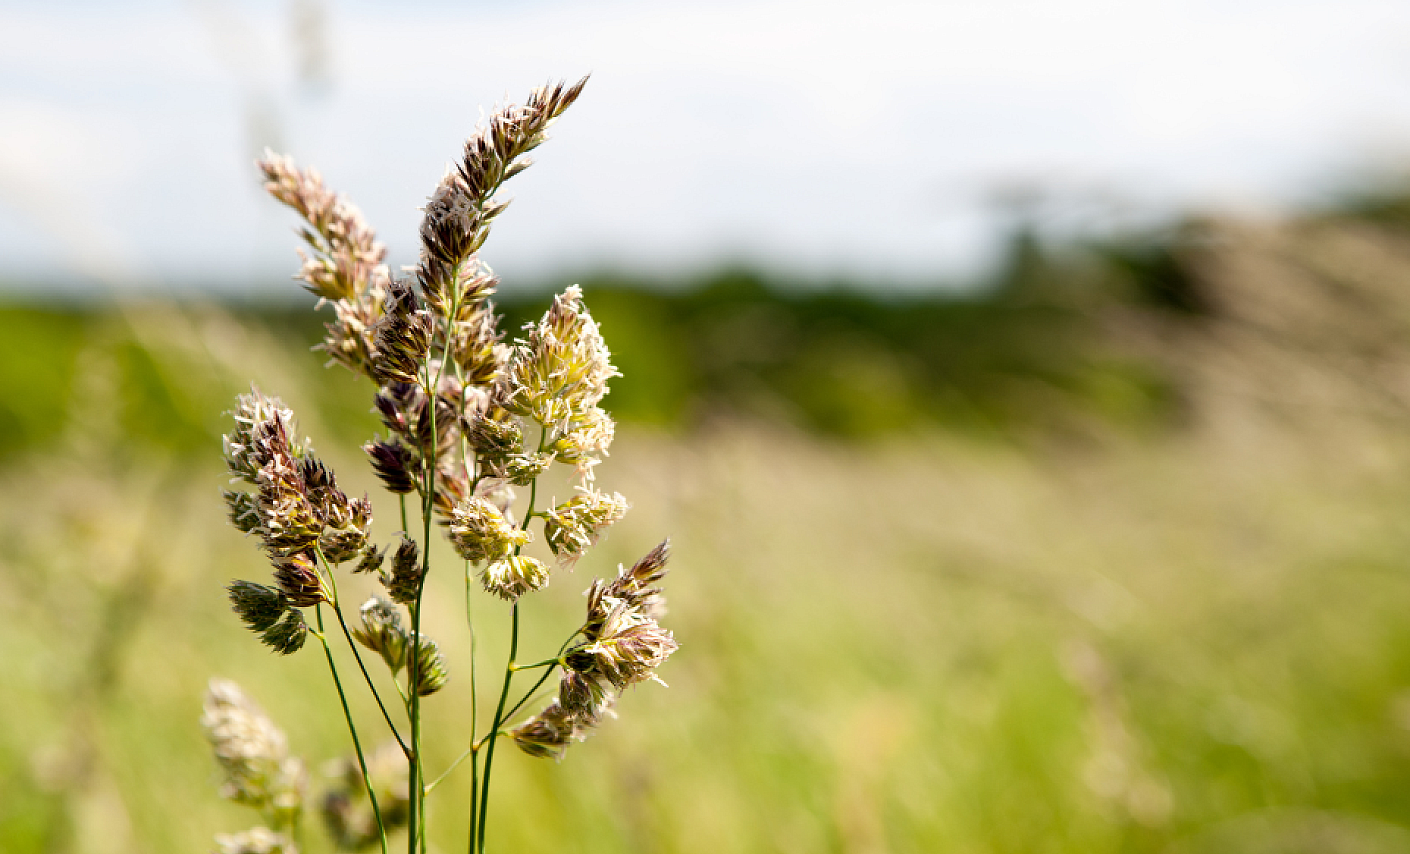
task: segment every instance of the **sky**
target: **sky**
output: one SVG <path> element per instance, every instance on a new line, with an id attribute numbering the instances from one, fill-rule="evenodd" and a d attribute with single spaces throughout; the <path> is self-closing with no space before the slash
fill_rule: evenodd
<path id="1" fill-rule="evenodd" d="M 552 79 L 593 75 L 582 99 L 561 119 L 529 169 L 505 187 L 515 203 L 499 220 L 481 255 L 505 280 L 556 286 L 605 268 L 670 277 L 740 262 L 803 281 L 852 280 L 864 286 L 925 290 L 974 280 L 993 262 L 1020 198 L 1042 227 L 1058 233 L 1154 222 L 1191 210 L 1232 209 L 1262 215 L 1316 200 L 1353 182 L 1404 174 L 1410 151 L 1410 4 L 1385 0 L 1091 0 L 833 3 L 826 0 L 373 3 L 338 0 L 150 0 L 29 3 L 0 0 L 0 277 L 1 287 L 56 291 L 215 289 L 261 296 L 294 287 L 294 216 L 263 195 L 252 160 L 268 145 L 312 166 L 363 210 L 399 265 L 414 263 L 419 208 L 486 110 Z"/>

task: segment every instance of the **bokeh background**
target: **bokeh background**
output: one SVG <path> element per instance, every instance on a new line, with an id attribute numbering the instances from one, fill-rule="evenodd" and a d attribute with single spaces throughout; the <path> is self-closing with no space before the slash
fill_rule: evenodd
<path id="1" fill-rule="evenodd" d="M 252 159 L 268 145 L 313 165 L 363 209 L 399 265 L 414 262 L 418 208 L 485 108 L 553 78 L 593 73 L 591 84 L 508 194 L 517 199 L 486 245 L 509 330 L 538 315 L 554 289 L 581 282 L 623 373 L 606 402 L 622 425 L 599 480 L 635 505 L 595 554 L 528 604 L 526 648 L 550 652 L 581 609 L 580 589 L 670 535 L 676 547 L 669 622 L 683 646 L 655 684 L 632 690 L 614 720 L 559 765 L 501 753 L 491 840 L 501 850 L 587 852 L 1410 852 L 1410 183 L 1410 6 L 1375 0 L 1300 2 L 685 3 L 193 1 L 0 3 L 0 849 L 9 852 L 199 852 L 254 818 L 216 795 L 218 776 L 197 723 L 206 679 L 235 678 L 269 711 L 316 770 L 349 749 L 332 689 L 315 652 L 275 660 L 228 614 L 222 586 L 266 571 L 253 545 L 225 524 L 220 440 L 234 396 L 253 383 L 284 398 L 350 491 L 373 491 L 383 538 L 397 526 L 357 447 L 377 430 L 367 386 L 308 351 L 322 334 L 313 299 L 294 285 L 294 217 L 261 194 Z M 465 746 L 470 696 L 458 577 L 432 577 L 429 630 L 451 653 L 452 684 L 429 704 L 434 772 Z M 432 797 L 433 850 L 462 850 L 469 780 L 459 775 Z M 504 614 L 479 599 L 480 660 L 493 670 L 504 657 Z M 312 817 L 305 850 L 330 850 Z"/>

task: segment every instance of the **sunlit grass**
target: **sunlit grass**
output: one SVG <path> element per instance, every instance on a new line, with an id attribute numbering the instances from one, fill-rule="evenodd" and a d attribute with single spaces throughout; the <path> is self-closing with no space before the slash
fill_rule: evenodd
<path id="1" fill-rule="evenodd" d="M 1410 445 L 1395 426 L 1328 420 L 1315 430 L 1244 421 L 1227 429 L 1045 449 L 916 433 L 867 444 L 839 444 L 764 424 L 723 426 L 689 437 L 627 427 L 601 474 L 638 503 L 595 555 L 534 600 L 526 651 L 550 650 L 579 615 L 586 578 L 642 554 L 667 529 L 675 542 L 669 616 L 683 649 L 661 673 L 671 686 L 634 689 L 621 701 L 626 722 L 610 722 L 557 766 L 506 752 L 492 836 L 502 851 L 816 852 L 1393 851 L 1408 847 L 1410 769 Z M 248 816 L 215 795 L 216 772 L 198 725 L 201 692 L 209 675 L 235 678 L 268 710 L 315 768 L 349 748 L 322 662 L 310 652 L 272 658 L 228 613 L 222 585 L 263 571 L 258 553 L 225 524 L 217 444 L 190 458 L 144 444 L 103 419 L 132 392 L 94 369 L 52 419 L 58 438 L 44 451 L 12 459 L 0 475 L 0 649 L 6 662 L 0 732 L 0 847 L 7 851 L 206 851 L 213 833 L 243 829 Z M 372 429 L 340 373 L 286 372 L 237 354 L 287 346 L 218 316 L 177 315 L 143 356 L 196 436 L 249 377 L 288 400 L 351 492 L 379 492 L 342 436 Z M 427 620 L 454 663 L 466 661 L 460 577 L 432 577 Z M 456 850 L 465 833 L 469 778 L 454 777 L 431 798 L 433 849 Z M 465 672 L 425 705 L 431 730 L 452 734 L 469 713 Z M 503 617 L 482 598 L 480 662 L 492 672 L 504 659 Z M 433 776 L 463 747 L 450 738 L 431 743 Z M 380 502 L 374 529 L 383 538 L 396 527 L 392 505 Z M 357 693 L 353 709 L 373 732 L 377 712 Z M 312 819 L 305 850 L 327 850 Z"/>

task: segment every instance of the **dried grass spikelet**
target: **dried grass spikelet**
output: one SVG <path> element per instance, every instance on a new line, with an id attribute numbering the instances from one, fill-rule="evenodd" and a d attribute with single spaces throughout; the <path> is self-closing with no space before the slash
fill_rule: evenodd
<path id="1" fill-rule="evenodd" d="M 507 601 L 514 601 L 524 594 L 541 589 L 548 584 L 550 576 L 548 568 L 540 561 L 531 557 L 519 555 L 511 555 L 491 562 L 485 567 L 480 576 L 484 588 L 489 592 Z"/>
<path id="2" fill-rule="evenodd" d="M 582 417 L 594 408 L 607 392 L 609 379 L 620 375 L 610 361 L 610 355 L 597 325 L 583 304 L 581 289 L 576 284 L 558 295 L 539 323 L 525 326 L 525 336 L 514 343 L 509 363 L 497 384 L 495 398 L 504 409 L 516 415 L 531 418 L 558 437 L 570 431 L 575 417 Z"/>
<path id="3" fill-rule="evenodd" d="M 615 435 L 615 421 L 603 410 L 596 405 L 571 415 L 560 437 L 549 445 L 549 450 L 562 462 L 573 465 L 578 482 L 585 485 L 593 480 L 593 469 L 606 455 Z"/>
<path id="4" fill-rule="evenodd" d="M 591 711 L 565 705 L 560 690 L 560 697 L 555 699 L 536 715 L 509 733 L 518 747 L 530 756 L 560 760 L 570 743 L 584 740 L 601 719 L 610 714 L 615 698 L 605 691 L 596 694 L 600 698 Z"/>
<path id="5" fill-rule="evenodd" d="M 299 471 L 308 500 L 324 526 L 318 540 L 318 547 L 326 559 L 333 563 L 341 563 L 358 556 L 366 545 L 372 516 L 372 508 L 369 498 L 351 499 L 337 487 L 336 477 L 328 467 L 315 457 L 308 455 L 299 461 Z"/>
<path id="6" fill-rule="evenodd" d="M 267 630 L 281 619 L 289 610 L 291 606 L 288 600 L 281 591 L 252 582 L 240 580 L 231 583 L 227 589 L 232 608 L 251 631 L 258 633 Z"/>
<path id="7" fill-rule="evenodd" d="M 468 307 L 463 306 L 452 328 L 451 358 L 460 368 L 466 383 L 478 386 L 488 386 L 496 381 L 507 363 L 511 352 L 510 347 L 502 343 L 503 333 L 499 329 L 500 317 L 494 313 L 493 303 L 487 301 Z"/>
<path id="8" fill-rule="evenodd" d="M 259 636 L 262 642 L 281 654 L 290 654 L 302 648 L 307 638 L 307 625 L 301 612 L 297 610 L 282 591 L 247 581 L 234 581 L 227 589 L 233 609 L 251 631 Z"/>
<path id="9" fill-rule="evenodd" d="M 263 826 L 258 826 L 249 830 L 234 834 L 218 834 L 215 838 L 214 854 L 298 854 L 299 850 L 295 843 L 287 835 L 275 832 Z"/>
<path id="10" fill-rule="evenodd" d="M 409 494 L 417 490 L 421 474 L 417 456 L 411 448 L 399 440 L 393 439 L 389 441 L 375 440 L 367 443 L 362 447 L 371 460 L 375 473 L 387 489 L 394 494 Z"/>
<path id="11" fill-rule="evenodd" d="M 497 291 L 500 280 L 476 253 L 464 251 L 464 246 L 445 246 L 441 252 L 431 253 L 423 243 L 420 263 L 415 271 L 428 307 L 441 318 L 450 320 L 452 306 L 458 306 L 456 322 L 465 321 L 485 307 L 489 297 Z M 470 200 L 456 173 L 448 169 L 424 209 L 423 229 L 428 221 L 435 220 L 443 238 L 458 242 L 466 234 L 463 230 L 473 217 Z"/>
<path id="12" fill-rule="evenodd" d="M 276 449 L 296 458 L 308 452 L 306 444 L 294 444 L 289 440 L 296 432 L 293 412 L 276 397 L 268 397 L 252 386 L 251 393 L 237 396 L 236 407 L 229 412 L 234 421 L 234 429 L 222 437 L 224 455 L 231 475 L 251 486 L 257 486 L 259 472 L 271 459 Z"/>
<path id="13" fill-rule="evenodd" d="M 560 760 L 577 733 L 572 716 L 555 700 L 546 708 L 523 724 L 511 730 L 510 735 L 518 747 L 531 756 Z"/>
<path id="14" fill-rule="evenodd" d="M 591 488 L 581 488 L 578 495 L 548 511 L 544 527 L 545 539 L 560 563 L 566 566 L 571 565 L 599 540 L 603 531 L 609 526 L 622 518 L 629 508 L 628 501 L 618 493 L 607 494 Z"/>
<path id="15" fill-rule="evenodd" d="M 216 759 L 225 775 L 221 790 L 222 796 L 257 809 L 268 811 L 288 825 L 302 808 L 307 776 L 302 760 L 289 755 L 285 735 L 233 681 L 212 678 L 206 694 L 201 722 Z"/>
<path id="16" fill-rule="evenodd" d="M 284 556 L 311 550 L 316 546 L 323 529 L 323 522 L 311 500 L 296 461 L 281 450 L 276 452 L 268 463 L 260 470 L 258 480 L 259 486 L 255 507 L 260 523 L 255 530 L 272 556 Z"/>
<path id="17" fill-rule="evenodd" d="M 587 616 L 582 630 L 587 643 L 570 651 L 565 658 L 567 668 L 594 681 L 606 682 L 619 690 L 648 679 L 659 681 L 654 672 L 679 647 L 670 631 L 661 627 L 656 619 L 664 613 L 664 601 L 658 584 L 666 574 L 670 552 L 669 541 L 663 541 L 629 569 L 619 569 L 618 576 L 611 582 L 594 581 L 588 592 Z"/>
<path id="18" fill-rule="evenodd" d="M 375 814 L 368 799 L 363 775 L 356 756 L 345 756 L 327 765 L 323 771 L 331 780 L 321 804 L 321 812 L 330 834 L 340 850 L 355 851 L 372 847 L 380 837 Z M 395 741 L 386 742 L 367 754 L 367 780 L 377 799 L 383 823 L 388 832 L 404 826 L 409 818 L 409 801 L 406 755 Z"/>
<path id="19" fill-rule="evenodd" d="M 476 563 L 487 561 L 497 561 L 507 557 L 517 548 L 521 548 L 533 539 L 529 530 L 513 526 L 498 508 L 486 499 L 476 496 L 471 496 L 457 503 L 453 508 L 449 528 L 450 539 L 458 554 L 466 560 Z"/>
<path id="20" fill-rule="evenodd" d="M 436 642 L 423 634 L 413 638 L 414 654 L 417 660 L 408 664 L 408 673 L 414 677 L 414 685 L 408 686 L 419 695 L 424 696 L 436 693 L 443 688 L 448 681 L 448 668 Z"/>
<path id="21" fill-rule="evenodd" d="M 338 563 L 357 557 L 365 547 L 372 518 L 371 502 L 365 497 L 351 500 L 337 485 L 335 474 L 313 454 L 307 440 L 295 443 L 291 437 L 294 425 L 292 412 L 275 398 L 265 396 L 256 390 L 239 397 L 233 413 L 236 428 L 223 438 L 228 469 L 236 478 L 256 487 L 256 493 L 230 490 L 223 491 L 232 524 L 239 530 L 259 536 L 266 550 L 276 559 L 320 549 L 331 562 Z"/>
<path id="22" fill-rule="evenodd" d="M 385 382 L 395 381 L 409 383 L 417 382 L 422 367 L 426 362 L 436 330 L 435 322 L 430 312 L 426 310 L 412 285 L 406 281 L 393 281 L 389 287 L 384 302 L 383 314 L 373 329 L 375 352 L 371 366 L 377 378 Z"/>
<path id="23" fill-rule="evenodd" d="M 519 454 L 511 455 L 503 461 L 501 474 L 508 483 L 519 486 L 528 486 L 537 478 L 549 469 L 555 460 L 555 455 L 549 452 L 534 454 Z"/>
<path id="24" fill-rule="evenodd" d="M 564 657 L 568 668 L 589 678 L 606 682 L 620 690 L 647 679 L 660 681 L 654 672 L 678 647 L 670 631 L 661 627 L 654 619 L 622 600 L 604 599 L 608 612 L 600 620 L 601 627 L 592 641 L 576 648 Z"/>
<path id="25" fill-rule="evenodd" d="M 274 558 L 274 580 L 289 603 L 297 607 L 312 607 L 324 602 L 332 602 L 332 597 L 325 587 L 322 576 L 318 573 L 314 557 L 306 552 Z"/>
<path id="26" fill-rule="evenodd" d="M 668 571 L 667 564 L 670 554 L 670 541 L 666 539 L 628 569 L 619 566 L 618 576 L 610 582 L 595 580 L 588 592 L 588 618 L 585 628 L 589 637 L 596 637 L 601 631 L 609 606 L 609 600 L 620 600 L 649 617 L 658 620 L 666 614 L 665 599 L 659 584 Z"/>
<path id="27" fill-rule="evenodd" d="M 298 213 L 310 227 L 301 231 L 301 235 L 314 253 L 312 257 L 301 251 L 304 263 L 298 276 L 313 294 L 328 300 L 354 300 L 367 289 L 376 269 L 384 259 L 386 251 L 364 219 L 360 211 L 343 197 L 328 190 L 316 169 L 298 170 L 291 157 L 278 155 L 266 148 L 264 156 L 256 162 L 266 178 L 265 190 Z"/>
<path id="28" fill-rule="evenodd" d="M 469 419 L 465 431 L 465 437 L 469 445 L 482 460 L 493 465 L 502 462 L 512 455 L 522 453 L 524 438 L 523 431 L 518 422 L 501 409 L 494 407 Z"/>
<path id="29" fill-rule="evenodd" d="M 339 364 L 354 372 L 376 378 L 372 366 L 376 357 L 375 328 L 381 317 L 383 304 L 391 276 L 384 270 L 380 270 L 366 291 L 357 300 L 338 300 L 332 303 L 335 319 L 325 325 L 325 339 L 317 348 L 328 354 L 330 363 Z"/>
<path id="30" fill-rule="evenodd" d="M 260 640 L 277 653 L 288 655 L 301 649 L 305 644 L 309 630 L 302 612 L 292 608 L 280 621 L 260 634 Z"/>
<path id="31" fill-rule="evenodd" d="M 558 701 L 562 708 L 585 726 L 595 725 L 610 711 L 613 700 L 612 694 L 600 683 L 583 675 L 566 669 L 560 678 Z"/>
<path id="32" fill-rule="evenodd" d="M 423 574 L 418 543 L 403 534 L 392 560 L 390 573 L 382 575 L 382 583 L 387 589 L 392 600 L 402 605 L 411 605 L 415 603 Z"/>
<path id="33" fill-rule="evenodd" d="M 373 597 L 366 601 L 360 608 L 361 626 L 352 630 L 353 637 L 364 646 L 380 655 L 394 675 L 406 665 L 410 635 L 402 625 L 400 615 L 392 603 L 380 597 Z"/>
<path id="34" fill-rule="evenodd" d="M 506 105 L 496 108 L 467 140 L 461 162 L 445 175 L 426 205 L 420 231 L 422 247 L 418 276 L 427 294 L 437 294 L 436 300 L 442 304 L 450 302 L 451 292 L 464 286 L 456 280 L 457 273 L 478 266 L 469 262 L 488 236 L 490 224 L 509 204 L 492 197 L 505 181 L 531 164 L 525 154 L 544 141 L 548 127 L 577 98 L 586 82 L 586 78 L 571 86 L 560 84 L 535 89 L 524 105 Z"/>
<path id="35" fill-rule="evenodd" d="M 431 410 L 433 400 L 418 383 L 394 381 L 383 383 L 374 399 L 374 404 L 385 426 L 396 436 L 405 441 L 417 460 L 441 459 L 455 447 L 459 437 L 459 397 L 462 393 L 453 377 L 443 376 L 440 387 L 434 398 L 435 412 L 433 425 Z M 429 359 L 426 370 L 433 376 L 439 371 L 439 360 Z M 416 463 L 415 472 L 420 475 L 423 463 Z"/>
<path id="36" fill-rule="evenodd" d="M 336 320 L 326 325 L 327 334 L 321 348 L 329 354 L 331 360 L 359 373 L 368 373 L 376 352 L 372 330 L 381 315 L 381 302 L 390 278 L 383 261 L 386 251 L 355 206 L 327 189 L 316 170 L 299 170 L 290 158 L 267 151 L 257 164 L 266 177 L 266 191 L 296 211 L 308 226 L 299 232 L 312 253 L 300 252 L 303 263 L 296 277 L 304 281 L 308 290 L 333 304 Z"/>
<path id="37" fill-rule="evenodd" d="M 359 561 L 353 572 L 357 574 L 380 572 L 384 561 L 386 549 L 378 549 L 375 544 L 368 543 L 364 548 L 360 556 Z"/>

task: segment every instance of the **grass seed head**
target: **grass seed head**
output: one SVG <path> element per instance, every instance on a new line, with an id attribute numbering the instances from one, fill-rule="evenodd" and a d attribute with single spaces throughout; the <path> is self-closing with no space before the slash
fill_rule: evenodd
<path id="1" fill-rule="evenodd" d="M 628 501 L 618 493 L 607 494 L 590 488 L 582 488 L 575 497 L 548 511 L 544 527 L 546 541 L 561 564 L 570 565 L 584 555 L 588 549 L 597 543 L 606 528 L 622 518 L 629 508 Z"/>
<path id="2" fill-rule="evenodd" d="M 222 796 L 243 804 L 285 816 L 296 815 L 301 808 L 307 777 L 301 760 L 289 756 L 285 735 L 233 681 L 212 678 L 206 694 L 201 722 L 216 759 L 224 774 L 221 790 Z"/>
<path id="3" fill-rule="evenodd" d="M 564 659 L 568 668 L 591 679 L 607 682 L 619 690 L 649 679 L 659 681 L 654 672 L 678 647 L 670 631 L 663 628 L 650 616 L 624 600 L 601 596 L 596 603 L 598 609 L 605 609 L 606 613 L 600 616 L 590 612 L 586 634 L 590 642 L 571 651 Z"/>
<path id="4" fill-rule="evenodd" d="M 296 278 L 303 280 L 310 291 L 323 299 L 352 301 L 366 291 L 384 259 L 386 251 L 364 219 L 360 211 L 343 197 L 327 189 L 316 169 L 299 170 L 288 155 L 281 156 L 267 149 L 257 164 L 266 178 L 265 188 L 271 195 L 296 211 L 310 227 L 300 232 L 314 255 L 302 253 L 303 265 Z"/>
<path id="5" fill-rule="evenodd" d="M 352 630 L 353 637 L 364 646 L 380 655 L 393 673 L 397 672 L 405 665 L 410 634 L 402 627 L 400 614 L 392 603 L 380 597 L 372 597 L 360 608 L 361 626 Z"/>
<path id="6" fill-rule="evenodd" d="M 283 619 L 266 630 L 260 636 L 261 640 L 275 652 L 284 655 L 288 655 L 298 651 L 304 646 L 308 633 L 308 627 L 302 612 L 297 609 L 290 609 Z"/>
<path id="7" fill-rule="evenodd" d="M 231 583 L 227 588 L 232 607 L 249 629 L 257 633 L 266 631 L 288 612 L 290 604 L 286 596 L 279 590 L 245 580 L 238 580 Z"/>
<path id="8" fill-rule="evenodd" d="M 569 431 L 574 419 L 593 409 L 608 391 L 607 380 L 620 375 L 610 361 L 610 355 L 598 327 L 583 303 L 581 289 L 574 284 L 559 295 L 539 322 L 525 327 L 525 337 L 515 342 L 508 365 L 497 386 L 496 398 L 505 409 L 514 414 L 531 418 L 545 428 L 560 434 Z"/>
<path id="9" fill-rule="evenodd" d="M 481 581 L 487 591 L 507 601 L 515 601 L 524 594 L 541 589 L 548 584 L 550 575 L 548 567 L 535 558 L 519 555 L 511 555 L 489 563 L 481 573 Z"/>
<path id="10" fill-rule="evenodd" d="M 276 558 L 274 562 L 274 579 L 280 590 L 292 605 L 299 607 L 311 607 L 324 602 L 331 602 L 331 598 L 324 587 L 323 580 L 316 568 L 314 558 L 305 552 Z"/>
<path id="11" fill-rule="evenodd" d="M 419 589 L 423 571 L 419 557 L 419 548 L 416 542 L 403 534 L 401 541 L 393 557 L 390 575 L 383 577 L 382 581 L 393 601 L 409 606 L 415 603 Z"/>
<path id="12" fill-rule="evenodd" d="M 266 396 L 253 387 L 250 393 L 238 395 L 235 409 L 230 412 L 235 424 L 231 432 L 223 436 L 223 446 L 228 469 L 233 476 L 253 486 L 258 486 L 260 471 L 277 452 L 296 457 L 301 455 L 307 448 L 291 444 L 289 437 L 296 433 L 293 414 L 278 398 Z"/>
<path id="13" fill-rule="evenodd" d="M 449 529 L 450 539 L 458 554 L 466 560 L 476 563 L 487 561 L 498 561 L 509 557 L 512 551 L 529 543 L 532 538 L 530 531 L 513 526 L 496 506 L 484 498 L 473 496 L 460 501 L 453 507 Z"/>
<path id="14" fill-rule="evenodd" d="M 375 472 L 390 493 L 405 495 L 416 491 L 418 472 L 417 457 L 412 449 L 399 440 L 393 439 L 389 441 L 371 441 L 362 446 L 370 458 Z"/>
<path id="15" fill-rule="evenodd" d="M 391 283 L 384 301 L 383 314 L 373 328 L 375 355 L 371 364 L 377 377 L 384 381 L 416 382 L 430 350 L 436 327 L 432 314 L 423 305 L 410 281 L 400 280 Z"/>
<path id="16" fill-rule="evenodd" d="M 523 430 L 515 419 L 506 416 L 503 410 L 481 414 L 470 419 L 465 432 L 465 437 L 470 446 L 481 459 L 493 464 L 500 463 L 512 455 L 522 452 L 524 439 Z"/>
<path id="17" fill-rule="evenodd" d="M 436 642 L 423 634 L 416 638 L 414 653 L 417 657 L 414 670 L 415 679 L 414 690 L 420 697 L 436 693 L 444 687 L 448 680 L 447 666 Z M 409 672 L 413 669 L 408 667 Z"/>
<path id="18" fill-rule="evenodd" d="M 378 572 L 379 574 L 383 564 L 386 550 L 377 548 L 375 544 L 369 543 L 364 547 L 357 565 L 353 570 L 354 573 L 360 574 Z"/>

